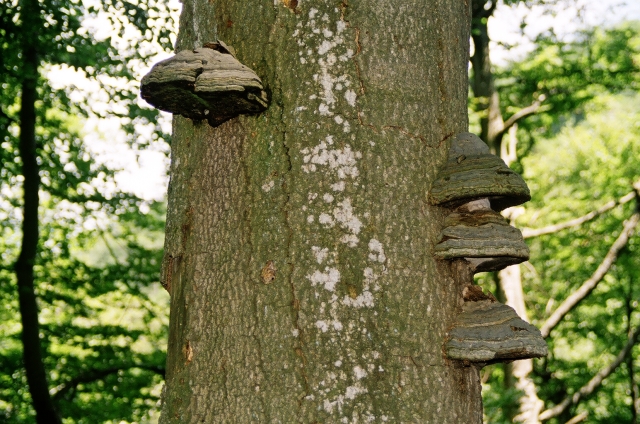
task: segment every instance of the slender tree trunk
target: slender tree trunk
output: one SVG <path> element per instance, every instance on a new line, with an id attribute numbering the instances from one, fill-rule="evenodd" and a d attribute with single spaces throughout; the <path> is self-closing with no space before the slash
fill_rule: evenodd
<path id="1" fill-rule="evenodd" d="M 519 400 L 519 412 L 514 420 L 518 422 L 522 422 L 526 424 L 536 424 L 540 422 L 538 417 L 545 404 L 537 397 L 537 388 L 530 375 L 533 370 L 533 359 L 526 359 L 512 362 L 506 366 L 507 379 L 512 386 L 522 391 L 523 395 Z M 528 316 L 525 305 L 521 277 L 520 265 L 514 265 L 501 270 L 498 274 L 500 287 L 504 294 L 505 300 L 507 305 L 511 306 L 522 319 L 528 322 Z"/>
<path id="2" fill-rule="evenodd" d="M 15 270 L 17 279 L 22 328 L 23 358 L 29 388 L 38 423 L 60 423 L 48 390 L 48 384 L 41 351 L 38 315 L 34 279 L 34 265 L 36 258 L 39 235 L 38 226 L 39 188 L 40 180 L 37 160 L 35 131 L 36 121 L 35 105 L 37 98 L 36 86 L 38 77 L 37 32 L 40 23 L 38 0 L 22 0 L 20 4 L 23 30 L 22 49 L 23 58 L 20 121 L 19 152 L 22 164 L 23 186 L 23 218 L 21 251 L 15 265 Z"/>
<path id="3" fill-rule="evenodd" d="M 501 133 L 504 123 L 499 103 L 499 97 L 494 85 L 490 55 L 488 28 L 488 20 L 495 9 L 497 1 L 485 0 L 473 0 L 473 15 L 471 32 L 474 45 L 474 54 L 471 58 L 473 72 L 472 87 L 477 102 L 476 111 L 480 113 L 481 132 L 480 137 L 487 143 L 494 154 L 500 155 L 501 151 L 500 145 L 502 138 Z"/>
<path id="4" fill-rule="evenodd" d="M 270 109 L 256 117 L 240 117 L 215 128 L 179 117 L 175 118 L 163 278 L 171 293 L 171 318 L 162 423 L 229 422 L 378 422 L 481 423 L 482 417 L 478 369 L 445 359 L 441 347 L 461 305 L 463 285 L 473 277 L 465 270 L 434 259 L 431 253 L 446 211 L 428 204 L 427 191 L 446 157 L 451 136 L 466 129 L 467 70 L 470 9 L 464 1 L 439 0 L 398 2 L 345 1 L 309 2 L 258 0 L 246 2 L 191 0 L 184 3 L 177 50 L 190 49 L 219 38 L 236 48 L 238 59 L 258 73 L 270 94 Z"/>

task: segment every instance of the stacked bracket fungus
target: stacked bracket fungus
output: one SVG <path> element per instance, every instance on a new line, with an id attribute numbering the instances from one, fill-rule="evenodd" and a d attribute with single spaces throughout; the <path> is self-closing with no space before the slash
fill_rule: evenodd
<path id="1" fill-rule="evenodd" d="M 215 127 L 241 114 L 255 114 L 267 109 L 267 98 L 260 79 L 254 71 L 239 62 L 234 55 L 233 49 L 219 41 L 214 43 L 208 43 L 202 48 L 181 51 L 171 58 L 157 63 L 148 74 L 143 77 L 141 84 L 141 97 L 156 108 L 194 120 L 207 120 L 211 126 Z"/>
<path id="2" fill-rule="evenodd" d="M 496 271 L 528 259 L 529 252 L 519 230 L 511 226 L 499 212 L 505 208 L 518 205 L 530 200 L 529 188 L 519 175 L 507 167 L 501 159 L 491 154 L 486 144 L 478 137 L 469 133 L 463 133 L 456 136 L 452 142 L 447 162 L 432 185 L 429 197 L 430 203 L 451 209 L 434 250 L 434 256 L 446 260 L 465 260 L 473 273 L 485 271 Z M 545 356 L 547 352 L 546 344 L 537 329 L 520 318 L 513 309 L 496 301 L 492 296 L 465 296 L 463 309 L 450 332 L 445 348 L 448 358 L 467 361 L 482 365 L 490 363 Z M 468 281 L 467 291 L 473 285 Z"/>

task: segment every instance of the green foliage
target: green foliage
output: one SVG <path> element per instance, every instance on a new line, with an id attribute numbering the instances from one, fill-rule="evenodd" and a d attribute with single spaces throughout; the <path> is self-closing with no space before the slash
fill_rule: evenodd
<path id="1" fill-rule="evenodd" d="M 615 200 L 632 191 L 632 184 L 640 178 L 640 95 L 635 92 L 614 96 L 601 96 L 585 107 L 584 114 L 579 121 L 570 121 L 557 136 L 538 145 L 524 161 L 526 178 L 530 182 L 534 196 L 520 222 L 526 226 L 539 227 L 585 214 L 610 200 Z M 585 384 L 601 369 L 611 362 L 626 343 L 629 325 L 640 325 L 640 315 L 637 311 L 632 314 L 630 324 L 626 307 L 628 299 L 637 299 L 640 293 L 634 285 L 640 278 L 640 250 L 637 236 L 632 238 L 619 259 L 593 293 L 568 315 L 552 334 L 550 341 L 551 355 L 541 372 L 546 378 L 540 389 L 542 399 L 557 399 L 573 392 Z M 632 201 L 589 223 L 551 235 L 536 238 L 530 243 L 533 268 L 524 274 L 533 321 L 542 322 L 554 308 L 594 272 L 621 231 L 623 221 L 632 214 L 636 205 Z M 597 422 L 630 422 L 629 379 L 625 367 L 620 367 L 606 382 L 599 392 L 585 406 Z"/>
<path id="2" fill-rule="evenodd" d="M 62 416 L 73 422 L 105 422 L 112 420 L 139 421 L 156 407 L 163 378 L 168 320 L 167 295 L 158 283 L 161 254 L 162 233 L 156 230 L 163 220 L 164 212 L 162 205 L 154 204 L 141 225 L 135 214 L 108 219 L 108 205 L 94 209 L 52 198 L 43 206 L 41 240 L 36 272 L 42 339 L 51 392 Z M 3 307 L 0 313 L 0 413 L 5 422 L 26 422 L 32 413 L 22 364 L 19 317 L 15 280 L 11 267 L 17 251 L 14 234 L 19 230 L 6 219 L 2 219 L 4 234 L 0 241 L 5 247 L 0 273 L 0 295 Z"/>
<path id="3" fill-rule="evenodd" d="M 518 226 L 539 228 L 584 215 L 611 200 L 615 200 L 632 191 L 632 184 L 640 178 L 640 94 L 628 92 L 620 95 L 602 95 L 585 104 L 582 113 L 567 120 L 561 131 L 553 138 L 537 140 L 535 147 L 523 161 L 526 179 L 534 197 L 526 206 L 526 212 L 518 220 Z M 640 325 L 637 301 L 640 294 L 637 284 L 640 279 L 640 240 L 634 235 L 616 263 L 593 293 L 575 308 L 552 333 L 549 339 L 550 354 L 547 359 L 536 361 L 535 378 L 538 384 L 538 395 L 550 407 L 575 392 L 612 361 L 626 343 L 629 326 Z M 523 281 L 529 318 L 539 326 L 562 301 L 592 275 L 621 231 L 623 222 L 633 213 L 636 203 L 631 201 L 588 223 L 552 234 L 528 240 L 531 251 L 530 266 L 523 267 Z M 581 411 L 588 411 L 591 422 L 606 423 L 631 422 L 629 374 L 627 367 L 621 366 L 613 373 L 596 393 L 573 409 L 573 413 L 548 422 L 562 423 Z M 494 371 L 485 398 L 489 410 L 496 414 L 508 405 L 513 393 L 504 390 L 501 384 L 501 372 Z M 502 415 L 489 422 L 509 422 Z M 628 318 L 628 304 L 637 309 Z M 635 369 L 636 379 L 640 368 L 636 362 Z M 636 359 L 639 350 L 637 345 L 635 351 Z"/>
<path id="4" fill-rule="evenodd" d="M 161 47 L 171 49 L 169 34 L 173 26 L 165 2 L 159 0 L 87 2 L 41 0 L 37 38 L 28 41 L 37 47 L 41 73 L 38 84 L 36 139 L 41 182 L 40 197 L 39 247 L 35 267 L 42 349 L 52 398 L 65 423 L 144 422 L 153 418 L 163 381 L 168 319 L 168 296 L 159 285 L 164 207 L 113 189 L 115 170 L 95 161 L 86 145 L 83 127 L 88 117 L 119 116 L 132 146 L 141 148 L 168 138 L 159 131 L 151 138 L 137 132 L 142 124 L 158 130 L 157 112 L 137 105 L 137 72 Z M 20 314 L 13 267 L 20 250 L 22 217 L 21 206 L 22 178 L 18 146 L 22 64 L 21 42 L 27 33 L 22 26 L 22 2 L 0 0 L 0 233 L 0 421 L 10 423 L 32 422 L 34 415 L 22 361 Z M 102 95 L 110 100 L 106 107 L 96 108 L 97 103 L 86 101 L 76 86 L 55 87 L 45 75 L 55 68 L 72 69 L 98 83 Z M 110 37 L 97 37 L 92 22 L 109 22 L 115 30 Z"/>
<path id="5" fill-rule="evenodd" d="M 496 85 L 506 117 L 539 100 L 541 106 L 538 113 L 518 123 L 518 161 L 511 166 L 523 172 L 533 197 L 517 220 L 518 227 L 538 228 L 567 221 L 586 214 L 633 191 L 632 184 L 640 180 L 640 33 L 640 22 L 629 22 L 612 29 L 595 29 L 579 33 L 570 41 L 562 41 L 551 35 L 540 36 L 533 52 L 526 58 L 496 72 Z M 588 383 L 596 374 L 611 363 L 627 342 L 628 329 L 640 325 L 638 308 L 640 272 L 640 242 L 636 234 L 630 240 L 611 269 L 593 292 L 566 316 L 547 339 L 550 350 L 549 358 L 535 361 L 533 377 L 546 409 L 556 405 Z M 637 202 L 632 200 L 580 226 L 527 240 L 531 250 L 530 263 L 522 267 L 526 304 L 530 320 L 539 327 L 564 299 L 593 274 L 622 230 L 623 223 L 636 210 Z M 609 423 L 631 422 L 631 383 L 628 365 L 622 364 L 594 393 L 548 423 L 564 423 L 580 412 L 588 412 L 588 422 Z M 509 423 L 509 410 L 518 397 L 504 380 L 504 367 L 495 366 L 490 372 L 484 392 L 488 423 Z M 636 345 L 630 356 L 636 358 L 633 371 L 636 386 L 640 369 L 637 360 L 640 348 Z M 491 280 L 484 275 L 479 281 Z"/>
<path id="6" fill-rule="evenodd" d="M 507 387 L 505 380 L 505 367 L 498 365 L 491 365 L 482 370 L 484 374 L 490 374 L 491 378 L 487 382 L 483 384 L 483 393 L 484 423 L 510 423 L 509 418 L 517 407 L 518 401 L 521 396 L 521 392 L 511 387 Z"/>
<path id="7" fill-rule="evenodd" d="M 519 157 L 525 157 L 537 137 L 543 136 L 547 138 L 553 136 L 565 122 L 569 115 L 580 117 L 583 105 L 601 94 L 622 92 L 627 90 L 636 91 L 640 89 L 640 22 L 628 22 L 618 27 L 609 29 L 593 29 L 580 32 L 570 41 L 562 41 L 552 34 L 541 35 L 537 40 L 535 50 L 521 61 L 511 63 L 506 67 L 495 72 L 496 86 L 504 111 L 505 119 L 521 109 L 537 102 L 541 105 L 540 112 L 518 123 L 520 127 L 519 142 Z"/>

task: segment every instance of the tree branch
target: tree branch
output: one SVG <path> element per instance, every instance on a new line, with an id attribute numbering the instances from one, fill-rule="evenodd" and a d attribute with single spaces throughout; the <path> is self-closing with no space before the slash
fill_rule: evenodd
<path id="1" fill-rule="evenodd" d="M 552 225 L 536 229 L 526 228 L 522 229 L 522 234 L 525 239 L 558 232 L 564 229 L 580 225 L 593 219 L 619 205 L 624 204 L 635 198 L 637 192 L 633 191 L 618 199 L 608 202 L 597 209 L 585 215 L 565 222 Z"/>
<path id="2" fill-rule="evenodd" d="M 536 100 L 530 105 L 521 109 L 510 117 L 504 122 L 503 126 L 500 130 L 496 135 L 495 139 L 501 139 L 508 130 L 515 124 L 522 119 L 532 115 L 536 113 L 540 110 L 541 104 L 540 100 Z"/>
<path id="3" fill-rule="evenodd" d="M 582 422 L 588 418 L 588 414 L 587 412 L 583 412 L 575 416 L 565 423 L 566 424 L 576 424 Z"/>
<path id="4" fill-rule="evenodd" d="M 540 420 L 547 420 L 557 416 L 564 412 L 570 405 L 575 405 L 583 398 L 591 394 L 601 385 L 605 378 L 612 374 L 630 352 L 640 336 L 640 327 L 637 327 L 632 334 L 629 335 L 627 343 L 617 356 L 614 361 L 597 373 L 590 381 L 571 396 L 566 398 L 559 404 L 549 409 L 542 412 L 539 417 Z"/>
<path id="5" fill-rule="evenodd" d="M 128 370 L 133 368 L 137 368 L 153 372 L 160 375 L 164 378 L 165 374 L 165 369 L 158 366 L 138 364 L 132 364 L 130 365 L 126 365 L 98 370 L 90 370 L 73 378 L 67 382 L 59 385 L 51 389 L 50 394 L 56 402 L 68 392 L 76 388 L 79 384 L 92 382 L 98 380 L 103 379 L 109 375 L 116 373 L 121 370 Z"/>
<path id="6" fill-rule="evenodd" d="M 640 213 L 636 212 L 627 220 L 621 233 L 609 250 L 602 262 L 591 277 L 586 281 L 563 302 L 542 325 L 541 332 L 544 338 L 548 337 L 550 333 L 564 317 L 568 313 L 592 291 L 607 273 L 616 260 L 619 253 L 626 244 L 637 225 L 640 218 Z"/>

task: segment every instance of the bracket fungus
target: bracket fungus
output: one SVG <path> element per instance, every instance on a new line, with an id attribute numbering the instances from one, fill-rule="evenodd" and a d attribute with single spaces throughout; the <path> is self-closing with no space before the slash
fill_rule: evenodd
<path id="1" fill-rule="evenodd" d="M 463 259 L 469 263 L 471 272 L 494 271 L 528 260 L 529 251 L 519 230 L 511 226 L 499 212 L 505 208 L 521 204 L 531 199 L 527 184 L 498 157 L 491 154 L 487 145 L 478 137 L 470 133 L 462 133 L 455 136 L 451 144 L 447 162 L 432 185 L 429 197 L 430 203 L 453 209 L 446 218 L 438 242 L 433 249 L 435 258 L 450 260 Z M 500 303 L 491 295 L 485 295 L 480 287 L 469 283 L 463 293 L 464 302 L 461 313 L 457 316 L 444 347 L 447 357 L 474 363 L 481 366 L 491 363 L 546 356 L 547 346 L 538 329 L 522 320 L 511 307 Z"/>
<path id="2" fill-rule="evenodd" d="M 458 316 L 445 345 L 445 351 L 448 358 L 476 363 L 483 366 L 487 364 L 498 362 L 509 362 L 515 360 L 542 357 L 547 355 L 548 351 L 547 345 L 537 328 L 521 319 L 511 307 L 488 298 L 480 301 L 465 301 L 462 313 Z"/>
<path id="3" fill-rule="evenodd" d="M 430 196 L 430 202 L 435 205 L 440 205 L 452 208 L 476 199 L 485 198 L 489 199 L 494 210 L 500 211 L 508 207 L 519 205 L 531 199 L 529 189 L 521 176 L 509 168 L 502 159 L 490 153 L 488 146 L 476 135 L 469 133 L 462 133 L 457 135 L 453 139 L 446 164 L 431 187 Z"/>
<path id="4" fill-rule="evenodd" d="M 267 108 L 267 97 L 260 79 L 255 72 L 238 61 L 234 55 L 234 49 L 219 41 L 214 43 L 208 43 L 202 48 L 181 51 L 171 58 L 157 63 L 148 74 L 143 77 L 141 84 L 141 97 L 156 108 L 195 120 L 207 120 L 211 126 L 215 127 L 241 114 L 253 114 L 261 112 Z"/>
<path id="5" fill-rule="evenodd" d="M 529 250 L 519 230 L 509 225 L 505 218 L 493 210 L 480 207 L 476 210 L 456 211 L 445 218 L 444 226 L 440 235 L 440 240 L 434 249 L 434 256 L 441 259 L 451 259 L 464 258 L 470 263 L 474 272 L 491 271 L 499 270 L 511 265 L 526 261 L 529 257 Z"/>

